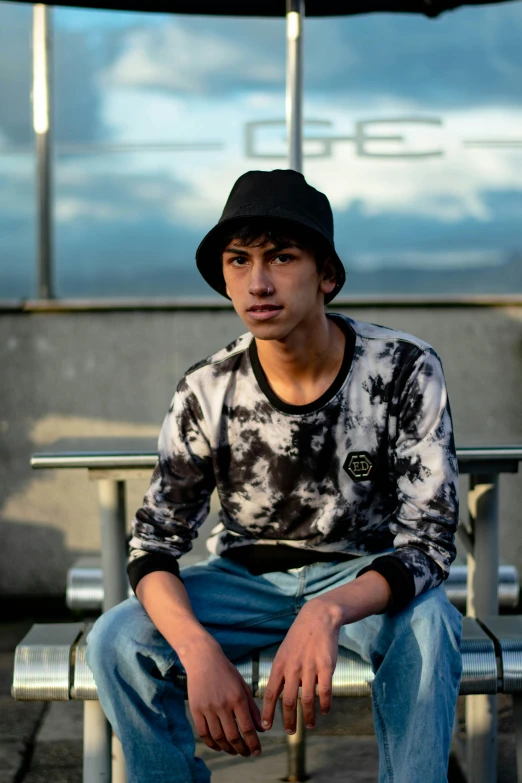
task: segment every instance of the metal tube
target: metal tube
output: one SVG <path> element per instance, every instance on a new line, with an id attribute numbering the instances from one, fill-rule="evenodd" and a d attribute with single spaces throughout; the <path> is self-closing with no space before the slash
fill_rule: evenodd
<path id="1" fill-rule="evenodd" d="M 127 780 L 125 764 L 122 747 L 118 738 L 113 733 L 112 740 L 112 783 L 126 783 Z"/>
<path id="2" fill-rule="evenodd" d="M 305 5 L 304 0 L 286 0 L 287 40 L 287 73 L 286 96 L 286 114 L 289 160 L 289 168 L 301 173 L 303 164 L 302 141 L 302 113 L 303 91 L 303 59 L 302 40 L 303 22 L 305 14 Z"/>
<path id="3" fill-rule="evenodd" d="M 498 577 L 499 555 L 498 528 L 499 493 L 497 473 L 491 475 L 471 475 L 468 499 L 474 535 L 473 553 L 468 554 L 468 615 L 475 617 L 498 614 Z M 497 778 L 497 697 L 493 695 L 474 695 L 466 697 L 466 726 L 467 738 L 468 776 L 470 783 L 494 783 Z"/>
<path id="4" fill-rule="evenodd" d="M 103 712 L 100 703 L 96 700 L 85 700 L 83 707 L 83 783 L 111 783 L 111 730 Z"/>
<path id="5" fill-rule="evenodd" d="M 128 583 L 126 573 L 126 542 L 125 538 L 126 520 L 125 497 L 125 482 L 105 479 L 98 481 L 98 489 L 100 509 L 101 540 L 104 593 L 103 611 L 106 611 L 127 598 Z M 125 767 L 122 749 L 117 737 L 113 737 L 112 774 L 115 783 L 124 783 L 126 779 Z"/>
<path id="6" fill-rule="evenodd" d="M 104 593 L 103 611 L 106 611 L 127 598 L 128 582 L 126 575 L 126 545 L 125 534 L 126 523 L 125 500 L 125 482 L 105 479 L 98 481 L 98 489 L 100 509 L 101 544 Z"/>
<path id="7" fill-rule="evenodd" d="M 47 5 L 35 4 L 33 11 L 33 87 L 32 91 L 33 109 L 33 122 L 36 144 L 37 171 L 38 253 L 38 296 L 43 299 L 54 298 L 52 246 L 52 181 L 51 158 L 51 129 L 52 125 L 51 98 L 51 40 L 50 11 Z"/>
<path id="8" fill-rule="evenodd" d="M 306 771 L 306 734 L 301 699 L 298 699 L 296 730 L 295 735 L 286 735 L 287 745 L 288 775 L 285 779 L 291 783 L 309 780 Z"/>

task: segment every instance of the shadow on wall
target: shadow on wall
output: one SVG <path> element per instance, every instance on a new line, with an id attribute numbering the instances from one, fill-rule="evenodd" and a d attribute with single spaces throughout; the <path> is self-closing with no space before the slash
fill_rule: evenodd
<path id="1" fill-rule="evenodd" d="M 46 525 L 15 522 L 8 520 L 2 520 L 2 549 L 4 554 L 15 567 L 0 569 L 0 594 L 4 594 L 49 593 L 49 583 L 64 586 L 56 594 L 64 594 L 67 570 L 80 555 L 94 554 L 94 550 L 69 548 L 66 544 L 66 539 L 63 531 L 50 525 Z"/>
<path id="2" fill-rule="evenodd" d="M 67 569 L 76 556 L 100 551 L 97 489 L 84 470 L 33 471 L 30 466 L 30 454 L 44 450 L 61 438 L 157 436 L 179 378 L 195 362 L 223 347 L 244 330 L 234 312 L 217 318 L 214 312 L 196 314 L 155 312 L 108 312 L 96 313 L 0 314 L 0 365 L 3 371 L 0 386 L 0 525 L 6 531 L 0 551 L 0 591 L 9 594 L 47 593 L 56 595 L 64 592 Z M 148 480 L 128 482 L 127 516 L 129 521 L 142 500 Z"/>

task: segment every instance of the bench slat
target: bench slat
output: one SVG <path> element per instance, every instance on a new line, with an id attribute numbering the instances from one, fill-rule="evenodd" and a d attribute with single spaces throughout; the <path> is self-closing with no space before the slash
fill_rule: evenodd
<path id="1" fill-rule="evenodd" d="M 93 624 L 36 625 L 17 647 L 12 692 L 14 698 L 28 700 L 92 700 L 97 699 L 97 691 L 93 676 L 85 661 L 88 633 Z M 494 642 L 473 618 L 464 617 L 463 622 L 463 641 L 462 646 L 463 674 L 460 691 L 461 695 L 497 693 L 499 681 Z M 369 696 L 374 677 L 370 664 L 351 651 L 339 647 L 338 660 L 332 683 L 334 697 Z M 236 666 L 255 696 L 263 697 L 274 657 L 278 647 L 274 645 L 259 651 L 259 659 L 250 657 L 236 661 Z M 512 641 L 516 655 L 513 664 L 506 663 L 504 670 L 504 687 L 511 688 L 505 693 L 522 689 L 522 620 L 519 631 Z M 180 675 L 176 681 L 186 694 L 186 677 Z M 506 672 L 512 672 L 511 679 L 506 678 Z M 510 620 L 515 618 L 494 618 Z"/>
<path id="2" fill-rule="evenodd" d="M 522 691 L 522 616 L 486 616 L 480 620 L 494 638 L 500 651 L 503 686 L 503 692 L 512 694 Z"/>
<path id="3" fill-rule="evenodd" d="M 15 652 L 14 673 L 11 693 L 16 700 L 68 700 L 70 696 L 71 672 L 71 652 L 76 641 L 84 630 L 84 623 L 73 623 L 69 624 L 35 624 L 17 647 Z"/>
<path id="4" fill-rule="evenodd" d="M 67 576 L 66 599 L 67 606 L 72 610 L 87 611 L 98 611 L 102 608 L 104 594 L 101 561 L 98 556 L 80 558 L 69 570 Z M 498 574 L 499 586 L 498 593 L 500 607 L 513 607 L 517 605 L 519 597 L 519 583 L 518 572 L 515 566 L 509 565 L 500 565 Z M 452 603 L 460 609 L 465 609 L 467 594 L 467 565 L 453 565 L 448 578 L 444 584 L 448 597 Z M 130 585 L 128 595 L 133 595 Z"/>

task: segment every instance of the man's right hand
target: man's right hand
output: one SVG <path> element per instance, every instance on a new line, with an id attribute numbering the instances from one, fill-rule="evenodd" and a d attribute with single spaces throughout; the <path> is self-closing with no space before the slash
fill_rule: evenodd
<path id="1" fill-rule="evenodd" d="M 259 711 L 250 690 L 234 665 L 226 658 L 220 645 L 202 626 L 194 616 L 186 589 L 180 579 L 168 572 L 157 571 L 144 575 L 137 585 L 136 594 L 154 624 L 176 652 L 187 674 L 189 705 L 198 733 L 208 747 L 218 751 L 223 750 L 232 755 L 250 756 L 259 754 L 262 748 L 256 731 L 264 731 Z"/>
<path id="2" fill-rule="evenodd" d="M 189 662 L 184 662 L 187 677 L 189 706 L 198 734 L 207 746 L 217 751 L 224 751 L 232 755 L 257 756 L 261 751 L 261 746 L 257 731 L 264 731 L 259 710 L 248 687 L 236 668 L 226 657 L 218 643 L 213 639 L 198 650 L 193 650 Z"/>

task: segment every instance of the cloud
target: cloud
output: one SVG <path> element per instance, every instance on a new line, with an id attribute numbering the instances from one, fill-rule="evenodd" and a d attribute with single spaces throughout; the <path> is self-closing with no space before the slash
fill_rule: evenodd
<path id="1" fill-rule="evenodd" d="M 100 78 L 101 85 L 106 88 L 126 86 L 169 90 L 179 94 L 204 95 L 230 92 L 259 85 L 283 85 L 285 77 L 284 29 L 279 22 L 279 35 L 275 34 L 277 22 L 273 20 L 255 20 L 255 36 L 252 35 L 252 21 L 228 19 L 220 21 L 219 27 L 200 16 L 196 23 L 185 18 L 172 17 L 161 26 L 147 26 L 133 30 L 127 34 L 123 51 L 113 64 L 105 70 Z"/>

